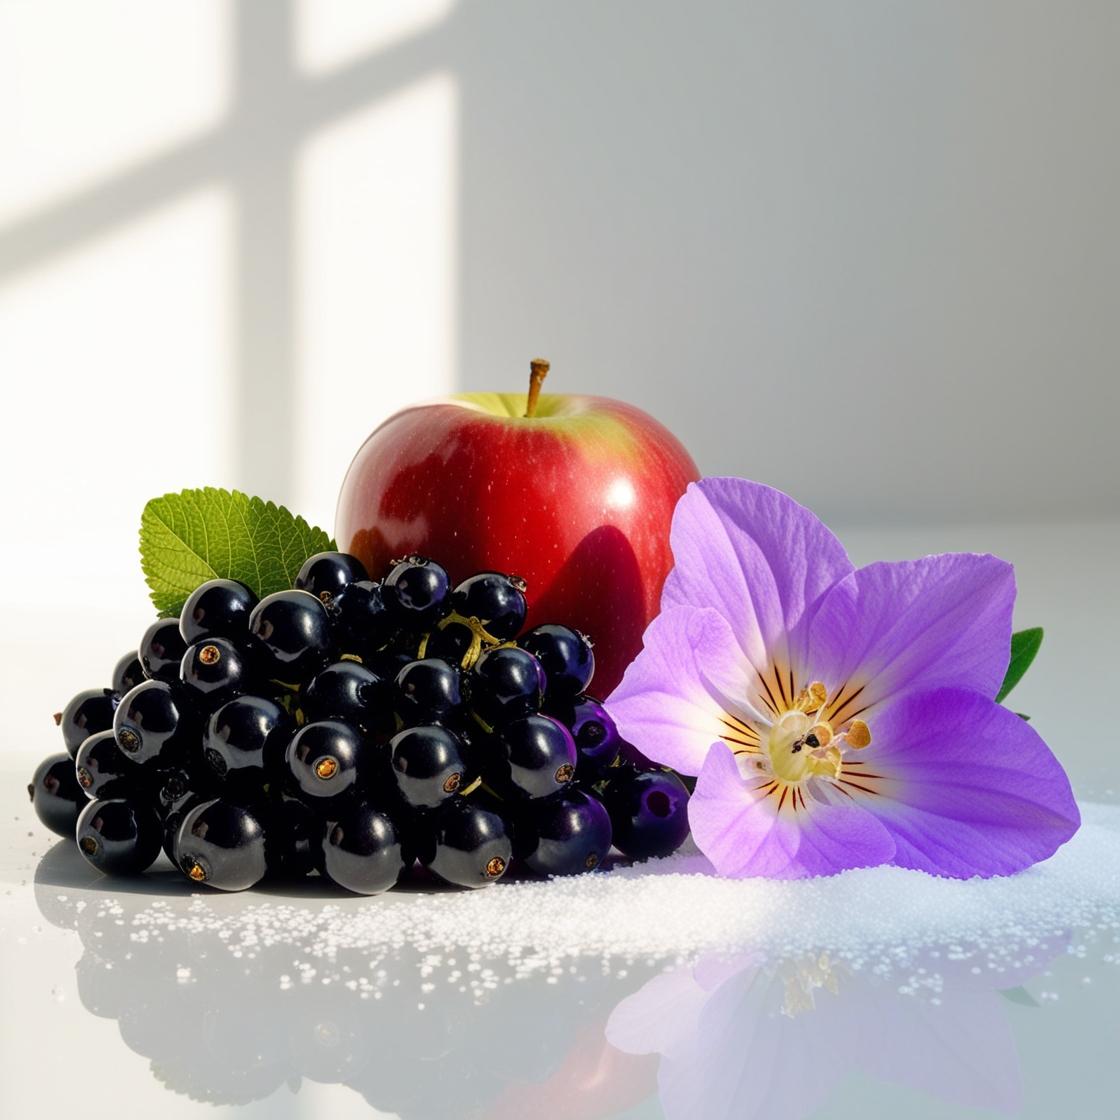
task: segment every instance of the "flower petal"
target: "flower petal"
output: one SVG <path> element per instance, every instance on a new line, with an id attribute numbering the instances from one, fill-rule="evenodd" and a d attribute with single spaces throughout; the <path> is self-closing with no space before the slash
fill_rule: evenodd
<path id="1" fill-rule="evenodd" d="M 814 613 L 809 629 L 809 663 L 813 674 L 827 685 L 833 696 L 847 684 L 846 694 L 863 688 L 841 714 L 845 718 L 904 690 L 962 686 L 994 698 L 1008 666 L 1015 587 L 1013 566 L 993 556 L 974 554 L 944 554 L 898 563 L 875 563 L 852 573 L 829 590 Z"/>
<path id="2" fill-rule="evenodd" d="M 827 588 L 853 570 L 843 546 L 815 515 L 782 492 L 760 484 L 737 478 L 706 478 L 690 485 L 677 505 L 670 533 L 675 564 L 662 593 L 662 608 L 685 605 L 715 608 L 728 622 L 742 648 L 757 669 L 764 672 L 774 658 L 795 670 L 799 668 L 798 636 L 807 610 Z"/>
<path id="3" fill-rule="evenodd" d="M 953 688 L 909 695 L 885 708 L 875 727 L 876 739 L 866 763 L 887 778 L 863 783 L 878 793 L 856 795 L 860 804 L 874 811 L 896 841 L 895 865 L 958 878 L 1011 874 L 1047 858 L 1076 832 L 1081 819 L 1067 776 L 1045 742 L 1026 721 L 978 693 Z"/>
<path id="4" fill-rule="evenodd" d="M 849 868 L 875 866 L 890 860 L 895 850 L 891 836 L 869 811 L 852 801 L 832 805 L 806 797 L 797 799 L 759 792 L 763 780 L 743 777 L 731 751 L 721 743 L 711 748 L 702 768 L 688 810 L 694 840 L 720 874 L 732 877 L 762 876 L 787 879 L 833 874 Z"/>
<path id="5" fill-rule="evenodd" d="M 698 774 L 710 747 L 728 729 L 719 721 L 726 711 L 720 688 L 732 691 L 734 686 L 726 680 L 713 682 L 704 674 L 702 666 L 732 666 L 745 660 L 725 620 L 716 611 L 679 608 L 662 611 L 646 630 L 642 650 L 628 668 L 622 681 L 605 703 L 622 735 L 648 758 L 686 774 Z"/>

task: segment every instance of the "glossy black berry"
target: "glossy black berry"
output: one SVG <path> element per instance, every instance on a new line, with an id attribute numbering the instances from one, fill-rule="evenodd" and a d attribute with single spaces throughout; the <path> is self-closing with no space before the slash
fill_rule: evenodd
<path id="1" fill-rule="evenodd" d="M 262 657 L 264 675 L 270 679 L 292 686 L 306 682 L 329 662 L 332 649 L 331 625 L 326 609 L 316 597 L 305 591 L 291 590 L 274 593 L 265 597 L 252 611 L 249 622 L 249 630 Z"/>
<path id="2" fill-rule="evenodd" d="M 111 690 L 118 698 L 146 679 L 143 667 L 136 653 L 132 651 L 120 657 L 113 671 L 111 686 Z"/>
<path id="3" fill-rule="evenodd" d="M 438 658 L 460 668 L 468 667 L 467 660 L 474 642 L 474 634 L 470 627 L 464 623 L 453 620 L 446 620 L 434 629 L 426 636 L 422 655 L 427 658 Z"/>
<path id="4" fill-rule="evenodd" d="M 299 694 L 299 705 L 306 720 L 312 722 L 333 719 L 348 723 L 368 733 L 391 725 L 391 710 L 387 686 L 382 679 L 363 664 L 350 660 L 343 660 L 329 665 L 318 673 Z"/>
<path id="5" fill-rule="evenodd" d="M 170 765 L 185 757 L 193 743 L 197 743 L 200 727 L 198 718 L 181 688 L 177 689 L 162 681 L 148 680 L 137 686 L 122 698 L 114 716 L 113 728 L 117 743 L 126 757 L 139 764 Z"/>
<path id="6" fill-rule="evenodd" d="M 284 796 L 270 802 L 266 827 L 266 855 L 269 875 L 286 879 L 302 878 L 321 866 L 322 859 L 321 844 L 323 829 L 322 819 L 295 797 Z"/>
<path id="7" fill-rule="evenodd" d="M 445 661 L 435 658 L 425 658 L 407 663 L 397 675 L 395 682 L 397 710 L 405 724 L 410 725 L 448 720 L 458 713 L 462 705 L 460 671 Z"/>
<path id="8" fill-rule="evenodd" d="M 60 715 L 56 716 L 56 721 L 61 729 L 67 753 L 73 758 L 81 744 L 88 736 L 113 727 L 115 697 L 109 689 L 91 689 L 79 693 L 70 700 Z"/>
<path id="9" fill-rule="evenodd" d="M 293 786 L 308 803 L 325 811 L 353 792 L 364 770 L 369 769 L 365 756 L 366 746 L 359 732 L 345 723 L 329 720 L 307 724 L 298 731 L 290 742 L 286 752 L 286 761 Z"/>
<path id="10" fill-rule="evenodd" d="M 209 718 L 202 743 L 203 760 L 217 777 L 231 782 L 261 786 L 272 776 L 280 777 L 286 748 L 294 731 L 294 721 L 282 707 L 271 699 L 257 696 L 243 695 L 230 700 L 217 709 Z"/>
<path id="11" fill-rule="evenodd" d="M 194 643 L 185 651 L 181 664 L 180 675 L 183 686 L 195 695 L 198 705 L 212 708 L 251 688 L 253 679 L 248 660 L 229 639 L 208 636 Z"/>
<path id="12" fill-rule="evenodd" d="M 485 651 L 469 673 L 470 702 L 473 711 L 490 726 L 522 718 L 538 711 L 543 701 L 546 681 L 541 663 L 531 653 L 516 647 L 500 647 Z"/>
<path id="13" fill-rule="evenodd" d="M 619 757 L 621 740 L 615 723 L 601 702 L 591 696 L 580 696 L 573 699 L 564 698 L 549 704 L 547 711 L 565 725 L 572 734 L 579 752 L 578 774 L 580 778 L 595 779 L 603 776 Z"/>
<path id="14" fill-rule="evenodd" d="M 666 856 L 677 850 L 688 835 L 688 790 L 674 773 L 661 770 L 644 772 L 627 770 L 611 778 L 604 790 L 603 801 L 611 817 L 615 846 L 627 856 L 637 859 Z"/>
<path id="15" fill-rule="evenodd" d="M 28 788 L 28 793 L 36 814 L 43 825 L 60 836 L 73 837 L 78 818 L 88 801 L 76 779 L 74 760 L 67 753 L 59 753 L 47 757 L 37 767 Z"/>
<path id="16" fill-rule="evenodd" d="M 611 847 L 612 837 L 611 821 L 606 809 L 596 798 L 583 790 L 569 789 L 557 797 L 533 806 L 533 810 L 518 832 L 517 854 L 535 874 L 556 876 L 577 874 L 595 869 L 601 865 Z"/>
<path id="17" fill-rule="evenodd" d="M 322 841 L 322 867 L 326 876 L 341 887 L 359 894 L 370 895 L 385 891 L 395 885 L 405 868 L 401 837 L 392 819 L 382 812 L 367 805 L 357 805 L 326 825 Z"/>
<path id="18" fill-rule="evenodd" d="M 154 811 L 147 806 L 121 799 L 89 801 L 78 819 L 75 832 L 78 849 L 88 862 L 104 874 L 117 875 L 137 874 L 149 867 L 159 854 L 162 834 L 159 820 Z"/>
<path id="19" fill-rule="evenodd" d="M 171 683 L 179 680 L 179 668 L 187 645 L 180 632 L 178 619 L 159 619 L 151 624 L 145 632 L 139 646 L 137 656 L 149 678 Z"/>
<path id="20" fill-rule="evenodd" d="M 113 730 L 107 730 L 88 737 L 79 748 L 74 761 L 74 769 L 78 784 L 90 800 L 123 798 L 129 796 L 138 781 L 139 772 L 134 762 L 125 756 L 117 744 Z"/>
<path id="21" fill-rule="evenodd" d="M 572 736 L 563 725 L 551 717 L 535 714 L 513 722 L 499 729 L 496 736 L 505 760 L 498 770 L 497 779 L 508 794 L 533 799 L 547 797 L 566 788 L 574 778 L 578 759 L 578 753 Z"/>
<path id="22" fill-rule="evenodd" d="M 519 633 L 524 623 L 527 609 L 524 581 L 517 577 L 489 571 L 475 574 L 455 587 L 451 599 L 452 609 L 464 618 L 476 618 L 490 636 L 500 641 L 512 639 Z"/>
<path id="23" fill-rule="evenodd" d="M 385 603 L 380 582 L 359 580 L 346 587 L 334 600 L 332 618 L 337 646 L 341 652 L 355 654 L 365 657 L 385 644 L 394 633 L 395 623 Z"/>
<path id="24" fill-rule="evenodd" d="M 346 553 L 329 551 L 315 554 L 305 561 L 294 582 L 294 587 L 314 595 L 329 607 L 352 582 L 368 581 L 369 575 L 361 561 Z"/>
<path id="25" fill-rule="evenodd" d="M 191 881 L 229 891 L 245 890 L 258 882 L 267 872 L 265 831 L 257 816 L 247 808 L 221 799 L 215 799 L 201 803 L 189 810 L 183 818 L 172 847 L 176 864 Z"/>
<path id="26" fill-rule="evenodd" d="M 400 732 L 390 741 L 391 763 L 398 788 L 404 801 L 414 809 L 434 808 L 455 794 L 465 785 L 467 763 L 463 756 L 463 747 L 459 737 L 444 727 L 429 725 L 409 728 Z"/>
<path id="27" fill-rule="evenodd" d="M 447 612 L 450 606 L 450 582 L 446 571 L 441 565 L 425 557 L 412 555 L 396 563 L 383 581 L 383 595 L 386 605 L 398 624 L 414 630 L 428 629 Z"/>
<path id="28" fill-rule="evenodd" d="M 462 798 L 454 798 L 436 812 L 430 828 L 420 841 L 419 855 L 422 863 L 447 883 L 473 888 L 487 886 L 501 878 L 508 868 L 512 854 L 512 847 L 505 823 L 500 815 Z"/>
<path id="29" fill-rule="evenodd" d="M 180 615 L 179 628 L 184 642 L 189 645 L 201 639 L 221 637 L 236 640 L 243 639 L 247 632 L 249 616 L 258 601 L 256 594 L 246 585 L 238 581 L 227 579 L 214 579 L 200 585 L 188 598 Z"/>
<path id="30" fill-rule="evenodd" d="M 594 673 L 594 656 L 590 643 L 585 636 L 567 626 L 556 624 L 544 624 L 529 631 L 518 639 L 518 645 L 530 652 L 540 660 L 547 677 L 549 694 L 557 696 L 574 696 L 585 691 Z"/>

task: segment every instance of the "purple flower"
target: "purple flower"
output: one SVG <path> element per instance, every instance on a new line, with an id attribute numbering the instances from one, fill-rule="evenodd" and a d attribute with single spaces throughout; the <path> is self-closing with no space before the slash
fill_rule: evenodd
<path id="1" fill-rule="evenodd" d="M 797 878 L 886 863 L 959 878 L 1012 873 L 1048 857 L 1078 829 L 1079 814 L 1064 770 L 1031 725 L 993 701 L 1008 666 L 1015 585 L 1012 566 L 990 555 L 948 554 L 854 569 L 839 541 L 813 514 L 777 490 L 736 478 L 709 478 L 690 486 L 675 511 L 671 537 L 675 566 L 664 587 L 661 613 L 645 632 L 644 647 L 607 703 L 624 736 L 655 761 L 698 778 L 689 813 L 695 841 L 721 875 Z"/>

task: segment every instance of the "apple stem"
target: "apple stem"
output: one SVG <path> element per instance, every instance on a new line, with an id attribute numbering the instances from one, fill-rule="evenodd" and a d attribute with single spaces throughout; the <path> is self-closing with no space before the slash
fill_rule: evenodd
<path id="1" fill-rule="evenodd" d="M 550 364 L 546 359 L 537 358 L 530 361 L 530 380 L 525 417 L 530 419 L 535 415 L 542 386 L 550 368 Z"/>

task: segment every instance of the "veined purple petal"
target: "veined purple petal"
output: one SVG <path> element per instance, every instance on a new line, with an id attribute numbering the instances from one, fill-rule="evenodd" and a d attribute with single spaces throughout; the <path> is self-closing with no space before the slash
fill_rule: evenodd
<path id="1" fill-rule="evenodd" d="M 851 868 L 874 866 L 890 861 L 895 845 L 889 833 L 870 811 L 853 801 L 828 805 L 807 797 L 794 804 L 792 793 L 764 795 L 762 778 L 744 778 L 729 748 L 719 743 L 711 749 L 700 772 L 689 806 L 689 818 L 695 842 L 720 874 L 731 877 L 762 876 L 787 879 L 832 874 Z"/>
<path id="2" fill-rule="evenodd" d="M 800 669 L 799 642 L 806 611 L 828 587 L 851 572 L 852 566 L 841 544 L 816 516 L 782 492 L 760 484 L 737 478 L 706 478 L 690 485 L 677 505 L 670 535 L 675 565 L 666 582 L 661 606 L 714 607 L 727 621 L 746 655 L 760 672 L 775 658 L 796 670 Z"/>
<path id="3" fill-rule="evenodd" d="M 627 669 L 622 681 L 605 703 L 623 737 L 649 758 L 686 774 L 698 774 L 711 745 L 728 729 L 719 722 L 726 710 L 715 686 L 704 677 L 700 665 L 729 666 L 745 660 L 725 620 L 716 611 L 679 608 L 663 610 L 645 631 L 642 651 Z"/>
<path id="4" fill-rule="evenodd" d="M 875 724 L 873 745 L 865 751 L 867 768 L 886 777 L 860 782 L 877 793 L 855 792 L 860 805 L 875 813 L 895 839 L 894 864 L 956 878 L 1011 874 L 1047 858 L 1076 832 L 1081 819 L 1066 774 L 1041 737 L 1026 721 L 980 694 L 964 690 L 946 689 L 912 694 L 885 706 Z"/>
<path id="5" fill-rule="evenodd" d="M 974 554 L 945 554 L 897 563 L 875 563 L 852 573 L 829 590 L 813 613 L 808 636 L 809 673 L 826 684 L 833 699 L 846 684 L 848 695 L 862 685 L 862 690 L 840 715 L 846 718 L 893 695 L 909 690 L 949 687 L 969 688 L 994 698 L 1009 662 L 1012 611 L 1015 588 L 1013 566 L 993 556 Z"/>

